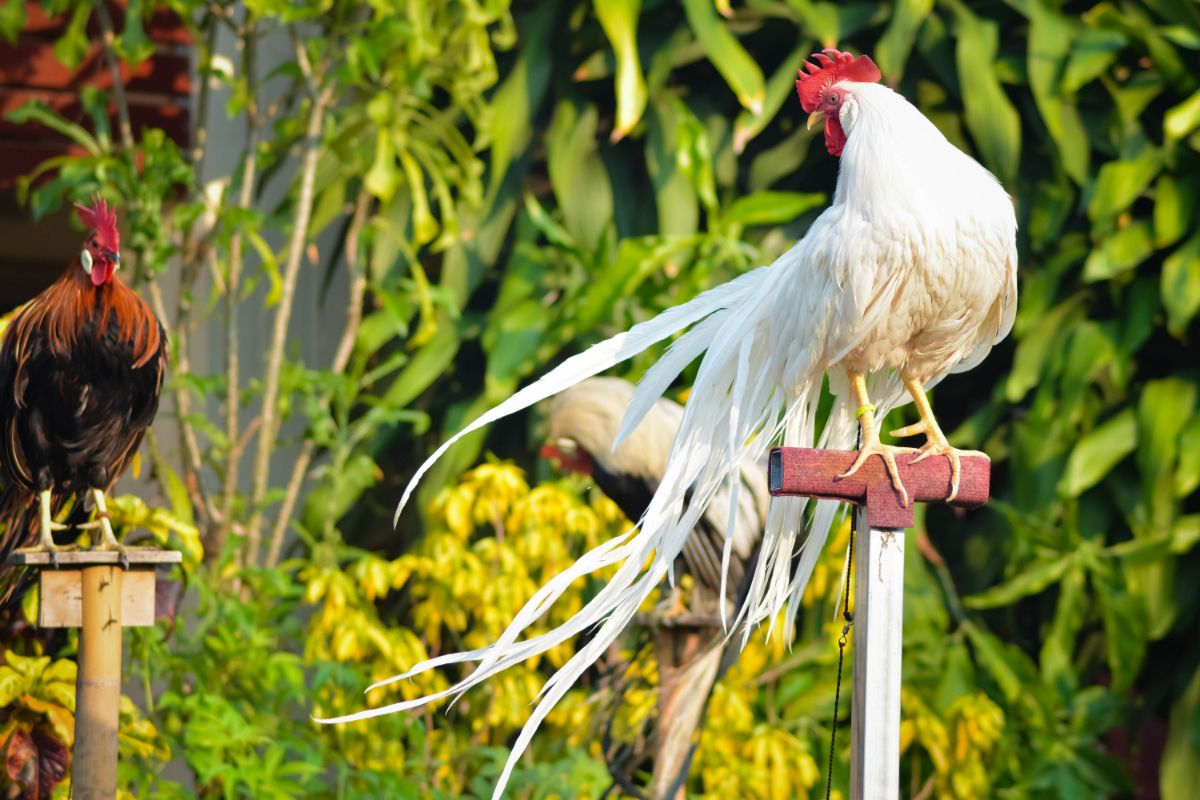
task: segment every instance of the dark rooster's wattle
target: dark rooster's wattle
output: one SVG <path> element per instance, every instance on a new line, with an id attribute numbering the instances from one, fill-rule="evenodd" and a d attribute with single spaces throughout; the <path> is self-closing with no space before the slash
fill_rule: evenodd
<path id="1" fill-rule="evenodd" d="M 102 536 L 98 548 L 122 551 L 108 518 L 105 496 L 128 467 L 156 413 L 168 360 L 165 331 L 147 305 L 118 276 L 120 246 L 115 211 L 98 196 L 91 207 L 77 206 L 78 217 L 90 231 L 80 253 L 56 282 L 22 308 L 7 329 L 0 352 L 0 460 L 8 484 L 0 508 L 4 529 L 0 543 L 0 558 L 17 549 L 36 544 L 36 549 L 56 552 L 52 531 L 66 528 L 53 519 L 69 498 L 90 495 Z"/>

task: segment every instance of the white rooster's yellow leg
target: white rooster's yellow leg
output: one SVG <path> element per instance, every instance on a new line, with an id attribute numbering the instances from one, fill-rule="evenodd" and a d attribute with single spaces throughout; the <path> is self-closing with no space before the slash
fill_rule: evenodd
<path id="1" fill-rule="evenodd" d="M 951 491 L 946 501 L 956 499 L 961 477 L 961 456 L 987 456 L 979 451 L 959 450 L 950 445 L 935 418 L 922 383 L 914 378 L 904 377 L 904 384 L 912 396 L 920 417 L 920 422 L 892 431 L 892 436 L 901 437 L 924 434 L 927 442 L 918 450 L 919 454 L 914 462 L 923 460 L 933 455 L 944 455 L 948 458 L 951 468 Z"/>
<path id="2" fill-rule="evenodd" d="M 852 465 L 841 477 L 849 477 L 858 471 L 866 462 L 871 455 L 880 455 L 889 474 L 896 492 L 900 495 L 902 506 L 909 506 L 909 499 L 907 491 L 903 485 L 895 459 L 895 454 L 917 452 L 914 448 L 886 445 L 881 442 L 875 417 L 876 407 L 870 403 L 867 391 L 865 375 L 851 372 L 850 377 L 852 391 L 859 406 L 856 413 L 862 432 L 862 442 L 857 458 Z"/>

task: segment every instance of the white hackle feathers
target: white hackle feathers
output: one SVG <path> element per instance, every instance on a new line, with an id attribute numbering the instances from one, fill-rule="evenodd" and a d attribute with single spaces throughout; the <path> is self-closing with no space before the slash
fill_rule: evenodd
<path id="1" fill-rule="evenodd" d="M 408 675 L 449 664 L 479 662 L 472 674 L 442 693 L 326 721 L 349 721 L 412 708 L 463 692 L 527 657 L 543 652 L 585 630 L 595 629 L 586 645 L 548 680 L 498 782 L 493 796 L 499 798 L 514 765 L 550 709 L 621 632 L 650 593 L 668 575 L 690 532 L 719 492 L 727 491 L 731 509 L 738 502 L 737 475 L 774 445 L 853 448 L 856 423 L 849 402 L 845 368 L 868 373 L 871 396 L 881 417 L 904 397 L 896 373 L 901 370 L 931 386 L 950 371 L 975 365 L 1011 327 L 1016 299 L 1015 219 L 1010 199 L 988 171 L 952 146 L 909 102 L 882 85 L 848 82 L 835 84 L 842 101 L 838 119 L 847 137 L 834 201 L 803 238 L 771 266 L 750 272 L 570 359 L 477 420 L 439 448 L 411 480 L 397 514 L 430 464 L 461 436 L 570 387 L 687 328 L 640 383 L 626 414 L 621 435 L 628 435 L 689 363 L 703 356 L 659 487 L 637 529 L 595 548 L 537 592 L 494 644 L 481 650 L 444 655 L 415 666 Z M 790 631 L 807 581 L 824 544 L 836 508 L 832 502 L 818 502 L 807 539 L 800 537 L 806 499 L 778 498 L 771 503 L 760 558 L 738 618 L 744 640 L 764 620 Z M 520 636 L 580 576 L 617 564 L 616 575 L 580 612 L 556 629 L 521 641 Z M 837 399 L 822 430 L 817 431 L 817 408 L 825 375 Z"/>

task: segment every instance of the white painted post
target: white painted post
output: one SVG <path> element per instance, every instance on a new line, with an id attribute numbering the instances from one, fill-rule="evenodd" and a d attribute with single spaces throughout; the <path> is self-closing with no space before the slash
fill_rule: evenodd
<path id="1" fill-rule="evenodd" d="M 899 744 L 903 606 L 904 530 L 870 529 L 866 527 L 866 511 L 864 506 L 859 513 L 859 538 L 855 562 L 854 651 L 850 800 L 896 800 L 899 796 Z"/>

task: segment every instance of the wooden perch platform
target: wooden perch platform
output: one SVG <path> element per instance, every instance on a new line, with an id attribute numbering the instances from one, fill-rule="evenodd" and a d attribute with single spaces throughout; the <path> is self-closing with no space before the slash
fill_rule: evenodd
<path id="1" fill-rule="evenodd" d="M 858 472 L 846 478 L 839 477 L 854 463 L 857 452 L 798 448 L 774 448 L 769 455 L 769 487 L 771 495 L 788 495 L 840 500 L 866 506 L 868 527 L 875 529 L 907 529 L 914 525 L 913 502 L 945 502 L 950 493 L 951 466 L 947 457 L 935 454 L 913 465 L 916 453 L 896 454 L 901 480 L 910 496 L 910 505 L 902 506 L 881 457 L 875 456 L 868 459 Z M 959 494 L 949 505 L 973 509 L 986 503 L 990 493 L 990 460 L 982 456 L 962 456 Z"/>
<path id="2" fill-rule="evenodd" d="M 80 568 L 90 566 L 117 564 L 121 563 L 121 553 L 110 550 L 72 550 L 62 549 L 55 554 L 58 567 Z M 177 551 L 170 551 L 151 548 L 130 548 L 125 551 L 126 561 L 132 569 L 145 565 L 151 565 L 181 563 L 183 554 Z M 16 551 L 9 556 L 6 563 L 15 566 L 54 566 L 51 554 L 44 551 Z"/>
<path id="3" fill-rule="evenodd" d="M 121 691 L 122 628 L 154 625 L 156 565 L 182 562 L 182 553 L 148 548 L 131 548 L 122 553 L 110 550 L 64 549 L 53 554 L 35 549 L 12 553 L 5 562 L 11 568 L 29 567 L 39 570 L 39 627 L 80 627 L 75 717 L 75 739 L 72 763 L 72 789 L 74 800 L 115 800 L 117 788 L 118 732 Z"/>

